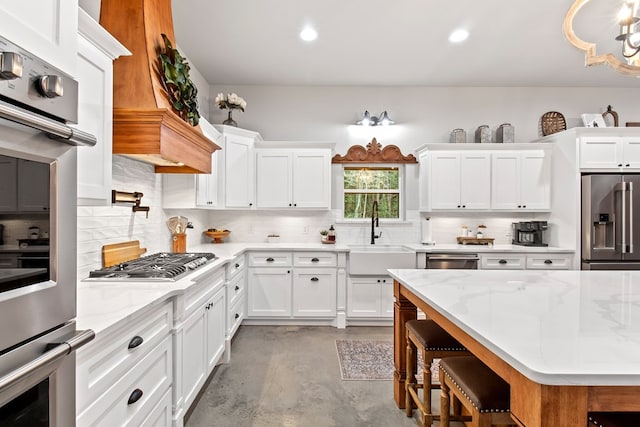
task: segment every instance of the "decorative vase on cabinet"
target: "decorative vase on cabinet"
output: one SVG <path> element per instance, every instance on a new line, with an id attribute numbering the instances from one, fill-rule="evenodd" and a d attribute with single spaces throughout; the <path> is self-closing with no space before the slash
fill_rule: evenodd
<path id="1" fill-rule="evenodd" d="M 228 118 L 222 122 L 223 125 L 227 125 L 236 127 L 238 126 L 237 122 L 233 120 L 232 115 L 232 113 L 233 109 L 229 109 L 228 112 Z"/>

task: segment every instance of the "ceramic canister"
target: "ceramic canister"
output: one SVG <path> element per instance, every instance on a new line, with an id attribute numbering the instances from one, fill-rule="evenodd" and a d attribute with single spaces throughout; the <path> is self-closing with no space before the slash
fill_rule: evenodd
<path id="1" fill-rule="evenodd" d="M 478 143 L 490 143 L 491 141 L 491 130 L 488 125 L 481 125 L 476 129 L 475 134 L 475 142 Z"/>

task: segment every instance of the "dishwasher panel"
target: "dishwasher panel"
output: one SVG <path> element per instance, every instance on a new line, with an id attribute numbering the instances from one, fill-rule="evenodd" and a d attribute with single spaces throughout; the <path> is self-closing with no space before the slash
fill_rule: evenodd
<path id="1" fill-rule="evenodd" d="M 426 262 L 425 269 L 478 269 L 478 254 L 463 254 L 441 253 L 434 253 L 432 254 L 426 254 Z"/>

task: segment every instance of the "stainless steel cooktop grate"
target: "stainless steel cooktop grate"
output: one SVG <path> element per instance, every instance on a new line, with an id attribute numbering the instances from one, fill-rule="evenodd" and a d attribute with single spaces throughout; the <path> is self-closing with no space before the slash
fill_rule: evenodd
<path id="1" fill-rule="evenodd" d="M 183 275 L 200 267 L 217 257 L 212 253 L 175 253 L 161 252 L 102 269 L 91 271 L 88 280 L 157 280 L 174 281 Z"/>

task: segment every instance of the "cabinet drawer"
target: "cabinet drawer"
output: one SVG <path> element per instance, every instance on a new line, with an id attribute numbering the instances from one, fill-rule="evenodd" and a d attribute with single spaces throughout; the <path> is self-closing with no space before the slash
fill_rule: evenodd
<path id="1" fill-rule="evenodd" d="M 315 267 L 313 266 L 333 267 L 337 266 L 337 254 L 329 252 L 302 252 L 300 253 L 294 253 L 293 258 L 293 265 L 297 267 Z"/>
<path id="2" fill-rule="evenodd" d="M 249 254 L 249 266 L 292 266 L 292 253 L 288 252 L 255 252 Z"/>
<path id="3" fill-rule="evenodd" d="M 172 425 L 172 388 L 169 388 L 162 397 L 158 403 L 144 421 L 141 427 L 167 427 Z"/>
<path id="4" fill-rule="evenodd" d="M 136 427 L 141 425 L 169 389 L 172 382 L 172 339 L 168 335 L 164 340 L 128 371 L 105 393 L 91 404 L 77 419 L 77 424 L 83 426 L 127 426 Z M 141 391 L 141 395 L 137 401 L 129 403 L 136 390 Z"/>
<path id="5" fill-rule="evenodd" d="M 136 363 L 144 357 L 161 341 L 170 337 L 170 331 L 173 325 L 173 311 L 171 302 L 167 302 L 161 306 L 145 312 L 141 315 L 113 333 L 97 339 L 88 345 L 78 350 L 77 355 L 76 382 L 77 408 L 79 413 L 102 395 L 116 382 Z M 135 345 L 137 341 L 143 340 L 138 346 L 128 348 Z"/>
<path id="6" fill-rule="evenodd" d="M 526 269 L 570 269 L 572 260 L 572 255 L 568 254 L 538 254 L 534 255 L 526 255 Z"/>
<path id="7" fill-rule="evenodd" d="M 228 306 L 233 306 L 239 298 L 243 295 L 246 284 L 246 275 L 244 271 L 234 277 L 228 285 L 227 292 Z"/>
<path id="8" fill-rule="evenodd" d="M 189 316 L 193 311 L 203 306 L 205 302 L 211 295 L 211 293 L 216 291 L 218 287 L 224 286 L 225 278 L 225 273 L 224 269 L 220 268 L 198 278 L 199 283 L 191 286 L 185 291 L 185 302 L 184 306 L 185 318 Z"/>
<path id="9" fill-rule="evenodd" d="M 509 254 L 505 253 L 501 254 L 481 255 L 480 257 L 481 269 L 525 269 L 525 255 Z"/>
<path id="10" fill-rule="evenodd" d="M 245 316 L 245 308 L 244 293 L 237 300 L 235 304 L 229 309 L 228 314 L 227 323 L 228 327 L 227 330 L 227 334 L 228 338 L 232 338 L 239 327 L 241 323 Z"/>
<path id="11" fill-rule="evenodd" d="M 227 266 L 227 277 L 229 280 L 233 279 L 236 275 L 245 269 L 245 255 L 243 254 L 233 259 Z"/>

